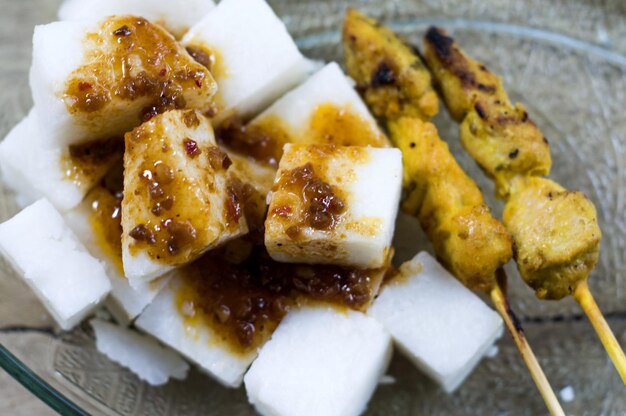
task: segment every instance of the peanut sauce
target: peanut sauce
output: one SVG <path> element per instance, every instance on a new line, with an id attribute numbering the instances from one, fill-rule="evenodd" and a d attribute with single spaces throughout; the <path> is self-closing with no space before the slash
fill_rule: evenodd
<path id="1" fill-rule="evenodd" d="M 101 183 L 89 192 L 85 199 L 89 205 L 90 209 L 89 222 L 92 228 L 96 242 L 106 257 L 114 263 L 120 276 L 124 276 L 122 260 L 122 251 L 121 238 L 122 234 L 121 215 L 121 204 L 123 196 L 123 167 L 121 163 L 116 166 L 102 179 Z"/>
<path id="2" fill-rule="evenodd" d="M 348 105 L 340 106 L 330 103 L 325 103 L 317 106 L 310 118 L 307 126 L 301 129 L 294 130 L 278 117 L 274 115 L 265 116 L 246 125 L 236 119 L 226 120 L 216 131 L 216 137 L 219 142 L 234 150 L 247 155 L 260 162 L 276 167 L 282 155 L 283 144 L 289 143 L 329 144 L 342 145 L 383 147 L 387 145 L 385 137 L 373 127 L 370 122 L 366 120 Z"/>
<path id="3" fill-rule="evenodd" d="M 219 175 L 225 174 L 231 162 L 225 152 L 213 145 L 201 145 L 191 138 L 184 138 L 181 143 L 171 145 L 162 143 L 160 138 L 165 136 L 161 126 L 143 126 L 126 135 L 127 156 L 133 154 L 135 147 L 140 146 L 142 155 L 138 181 L 133 183 L 134 190 L 127 190 L 137 196 L 138 205 L 130 208 L 140 213 L 139 217 L 144 219 L 133 225 L 128 234 L 134 241 L 130 248 L 132 253 L 142 250 L 153 260 L 166 264 L 183 264 L 197 256 L 206 245 L 211 243 L 220 230 L 215 230 L 213 205 L 216 201 L 210 197 L 218 186 L 225 186 L 216 182 Z M 225 222 L 216 224 L 224 230 L 237 225 L 243 214 L 240 207 L 240 196 L 229 189 L 230 183 L 226 183 L 227 190 L 225 200 Z M 198 158 L 206 158 L 207 168 L 201 170 L 202 176 L 193 178 L 189 177 L 176 166 L 181 162 L 177 160 L 181 154 L 190 160 Z M 186 113 L 183 117 L 183 122 L 192 125 L 196 122 Z"/>
<path id="4" fill-rule="evenodd" d="M 221 248 L 208 252 L 193 263 L 181 269 L 182 284 L 176 295 L 176 303 L 179 311 L 191 325 L 207 325 L 218 333 L 223 343 L 236 353 L 245 354 L 259 347 L 271 334 L 289 310 L 304 304 L 323 302 L 340 307 L 362 310 L 369 304 L 382 277 L 384 269 L 368 270 L 328 265 L 290 264 L 276 262 L 270 258 L 263 244 L 262 229 L 244 237 L 231 241 Z"/>
<path id="5" fill-rule="evenodd" d="M 309 162 L 304 165 L 282 173 L 275 188 L 292 194 L 299 195 L 303 203 L 303 215 L 300 223 L 290 225 L 286 230 L 286 235 L 295 240 L 300 234 L 301 226 L 307 226 L 319 230 L 332 230 L 339 221 L 341 215 L 346 209 L 345 203 L 337 193 L 337 189 L 326 182 L 316 174 L 313 165 Z M 290 205 L 284 206 L 280 205 L 272 210 L 271 215 L 281 217 L 290 217 Z"/>
<path id="6" fill-rule="evenodd" d="M 92 184 L 104 175 L 117 161 L 121 160 L 124 150 L 124 143 L 123 138 L 113 138 L 93 141 L 88 143 L 69 146 L 68 152 L 61 157 L 61 166 L 66 178 L 74 183 L 79 187 Z"/>
<path id="7" fill-rule="evenodd" d="M 221 342 L 236 354 L 248 354 L 266 341 L 290 309 L 312 303 L 325 303 L 341 308 L 364 310 L 371 301 L 385 272 L 385 268 L 368 270 L 329 265 L 287 264 L 272 260 L 264 247 L 262 226 L 265 215 L 265 196 L 250 185 L 239 180 L 231 179 L 230 185 L 239 198 L 240 208 L 252 231 L 247 235 L 234 240 L 217 249 L 208 252 L 193 262 L 179 269 L 178 278 L 182 283 L 176 294 L 176 304 L 179 312 L 189 325 L 206 325 L 218 334 Z M 120 210 L 123 186 L 123 168 L 117 165 L 86 198 L 91 208 L 90 221 L 98 244 L 105 254 L 114 261 L 123 277 Z"/>
<path id="8" fill-rule="evenodd" d="M 186 50 L 194 60 L 209 70 L 214 79 L 218 83 L 228 77 L 228 71 L 221 53 L 217 49 L 206 46 L 199 39 L 195 39 L 186 46 Z M 212 98 L 213 103 L 206 114 L 207 117 L 214 117 L 217 113 L 223 109 L 223 106 L 219 89 L 217 92 Z"/>
<path id="9" fill-rule="evenodd" d="M 147 104 L 141 112 L 141 121 L 146 121 L 155 115 L 168 110 L 183 108 L 187 105 L 182 91 L 189 89 L 210 88 L 212 80 L 205 68 L 190 59 L 174 38 L 162 29 L 140 17 L 122 16 L 109 18 L 103 22 L 98 32 L 87 34 L 86 41 L 89 45 L 85 59 L 86 63 L 78 68 L 71 74 L 63 97 L 70 113 L 94 113 L 102 109 L 114 99 L 133 100 L 143 97 L 148 97 Z"/>

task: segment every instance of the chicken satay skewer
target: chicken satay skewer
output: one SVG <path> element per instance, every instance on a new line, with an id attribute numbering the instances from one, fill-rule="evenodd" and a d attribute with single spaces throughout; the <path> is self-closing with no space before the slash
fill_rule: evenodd
<path id="1" fill-rule="evenodd" d="M 572 294 L 587 315 L 626 385 L 626 359 L 622 350 L 596 304 L 588 288 L 587 279 L 597 261 L 601 235 L 594 206 L 582 193 L 568 191 L 556 183 L 541 177 L 549 175 L 551 160 L 549 145 L 542 133 L 530 119 L 523 105 L 511 103 L 499 77 L 492 73 L 483 65 L 467 56 L 443 30 L 431 27 L 426 34 L 424 56 L 452 117 L 461 122 L 460 135 L 463 146 L 485 172 L 496 184 L 497 195 L 506 200 L 503 220 L 513 237 L 516 248 L 515 256 L 521 276 L 534 289 L 539 298 L 559 299 Z"/>
<path id="2" fill-rule="evenodd" d="M 403 152 L 407 197 L 403 204 L 403 210 L 416 216 L 431 242 L 439 259 L 463 284 L 474 290 L 480 290 L 490 297 L 497 311 L 502 317 L 551 415 L 564 415 L 561 406 L 525 336 L 521 324 L 510 307 L 506 294 L 506 276 L 502 267 L 511 257 L 511 241 L 502 224 L 492 217 L 476 184 L 463 172 L 446 145 L 438 136 L 435 126 L 430 123 L 409 117 L 388 122 L 391 141 Z M 455 201 L 448 204 L 444 201 Z"/>
<path id="3" fill-rule="evenodd" d="M 430 75 L 418 56 L 389 30 L 354 10 L 348 10 L 343 32 L 343 41 L 349 74 L 357 81 L 357 86 L 371 111 L 388 127 L 392 140 L 402 151 L 405 164 L 405 191 L 407 195 L 402 208 L 416 216 L 433 244 L 438 257 L 455 276 L 468 287 L 487 293 L 502 316 L 551 414 L 558 415 L 564 414 L 556 397 L 522 331 L 519 323 L 508 305 L 505 292 L 494 276 L 511 257 L 511 241 L 502 224 L 492 217 L 477 186 L 460 168 L 449 151 L 446 144 L 440 140 L 434 126 L 426 122 L 438 112 L 438 100 L 432 88 Z"/>

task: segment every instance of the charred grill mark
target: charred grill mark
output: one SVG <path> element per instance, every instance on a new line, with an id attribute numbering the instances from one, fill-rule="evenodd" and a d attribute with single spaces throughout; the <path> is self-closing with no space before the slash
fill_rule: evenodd
<path id="1" fill-rule="evenodd" d="M 451 67 L 452 72 L 458 77 L 464 87 L 475 87 L 476 83 L 475 75 L 464 67 L 463 66 Z"/>
<path id="2" fill-rule="evenodd" d="M 425 39 L 433 46 L 435 51 L 437 55 L 441 60 L 445 62 L 449 62 L 454 59 L 453 54 L 454 51 L 452 47 L 454 43 L 454 39 L 446 35 L 445 30 L 435 27 L 430 27 L 425 35 Z"/>
<path id="3" fill-rule="evenodd" d="M 393 70 L 387 63 L 383 61 L 379 64 L 377 68 L 374 72 L 371 79 L 371 83 L 372 87 L 376 87 L 383 86 L 392 85 L 396 82 L 396 77 Z"/>
<path id="4" fill-rule="evenodd" d="M 477 87 L 480 91 L 493 94 L 494 93 L 496 92 L 496 86 L 492 85 L 487 85 L 480 83 L 478 83 Z"/>
<path id="5" fill-rule="evenodd" d="M 478 115 L 481 119 L 486 120 L 487 118 L 487 116 L 484 109 L 480 103 L 478 102 L 476 103 L 475 103 L 474 107 Z"/>
<path id="6" fill-rule="evenodd" d="M 528 121 L 528 114 L 525 110 L 522 115 L 522 117 L 521 121 L 524 122 Z"/>
<path id="7" fill-rule="evenodd" d="M 517 333 L 522 337 L 524 337 L 524 331 L 521 322 L 511 308 L 509 303 L 508 298 L 505 298 L 505 306 L 507 315 L 509 316 Z"/>
<path id="8" fill-rule="evenodd" d="M 496 124 L 501 126 L 513 124 L 518 124 L 519 120 L 518 118 L 513 115 L 501 115 L 496 118 Z"/>
<path id="9" fill-rule="evenodd" d="M 455 45 L 454 39 L 446 34 L 444 30 L 436 27 L 431 27 L 427 32 L 425 36 L 426 41 L 432 45 L 437 56 L 444 66 L 456 76 L 460 81 L 463 87 L 468 88 L 475 88 L 482 92 L 489 94 L 495 94 L 497 90 L 497 86 L 480 83 L 476 80 L 476 75 L 470 66 L 468 61 Z M 478 67 L 482 71 L 488 73 L 488 69 L 482 64 Z"/>

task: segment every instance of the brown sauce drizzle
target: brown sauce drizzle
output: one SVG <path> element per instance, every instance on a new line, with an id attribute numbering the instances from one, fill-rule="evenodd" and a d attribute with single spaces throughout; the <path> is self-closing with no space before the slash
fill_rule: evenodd
<path id="1" fill-rule="evenodd" d="M 102 179 L 101 183 L 89 192 L 85 198 L 90 208 L 90 212 L 89 221 L 95 236 L 96 242 L 104 254 L 110 260 L 114 263 L 120 276 L 124 276 L 122 261 L 122 253 L 121 238 L 122 234 L 121 215 L 121 204 L 123 196 L 123 167 L 121 163 L 116 166 Z"/>
<path id="2" fill-rule="evenodd" d="M 387 145 L 385 137 L 372 127 L 370 123 L 348 106 L 340 106 L 330 103 L 325 103 L 318 106 L 313 113 L 307 126 L 294 132 L 286 123 L 276 116 L 272 115 L 267 116 L 252 124 L 243 125 L 240 120 L 232 119 L 224 122 L 216 132 L 216 137 L 219 142 L 236 151 L 250 156 L 260 162 L 276 166 L 282 155 L 283 144 L 289 143 L 328 144 L 342 145 L 383 147 Z"/>
<path id="3" fill-rule="evenodd" d="M 166 134 L 159 127 L 151 129 L 143 126 L 126 135 L 127 154 L 133 154 L 135 146 L 144 145 L 137 187 L 127 192 L 133 192 L 138 203 L 148 207 L 149 213 L 141 213 L 142 220 L 135 223 L 128 234 L 135 241 L 130 245 L 131 254 L 141 250 L 154 260 L 166 264 L 183 264 L 197 256 L 201 250 L 214 239 L 216 231 L 212 225 L 215 221 L 211 203 L 207 195 L 214 192 L 217 175 L 225 174 L 231 162 L 225 152 L 213 145 L 201 145 L 191 138 L 186 138 L 172 146 L 162 144 L 158 139 Z M 181 153 L 190 159 L 207 158 L 208 165 L 201 177 L 189 178 L 175 166 L 170 166 L 169 161 L 177 153 Z M 225 224 L 217 223 L 225 229 L 236 226 L 242 214 L 238 196 L 227 191 Z M 183 122 L 195 123 L 192 118 L 183 116 Z"/>
<path id="4" fill-rule="evenodd" d="M 219 341 L 235 354 L 248 354 L 266 341 L 290 309 L 312 303 L 325 303 L 335 307 L 362 310 L 372 301 L 385 269 L 360 269 L 329 265 L 287 264 L 277 262 L 271 259 L 263 244 L 263 224 L 266 209 L 265 196 L 250 185 L 232 177 L 229 184 L 237 196 L 241 214 L 245 216 L 252 231 L 247 235 L 234 240 L 219 248 L 206 253 L 198 259 L 180 269 L 179 279 L 181 284 L 176 293 L 176 304 L 179 312 L 191 326 L 206 325 L 219 335 Z M 121 203 L 123 192 L 123 168 L 121 164 L 110 171 L 87 196 L 91 209 L 90 220 L 99 245 L 110 259 L 114 261 L 123 277 L 121 249 Z M 169 172 L 154 175 L 169 177 Z"/>
<path id="5" fill-rule="evenodd" d="M 205 68 L 189 58 L 173 37 L 157 26 L 140 17 L 123 16 L 110 18 L 103 22 L 99 33 L 88 33 L 86 40 L 90 45 L 86 59 L 87 63 L 76 69 L 69 79 L 64 96 L 68 110 L 72 113 L 93 113 L 103 109 L 112 99 L 134 100 L 140 97 L 149 97 L 149 104 L 142 110 L 141 121 L 146 121 L 155 115 L 171 109 L 185 108 L 186 102 L 182 91 L 189 89 L 211 88 L 212 80 Z"/>
<path id="6" fill-rule="evenodd" d="M 217 50 L 204 45 L 200 40 L 194 40 L 186 46 L 186 50 L 194 60 L 209 70 L 214 78 L 218 83 L 228 77 L 228 71 L 221 53 Z M 206 114 L 207 117 L 214 117 L 223 107 L 219 90 L 212 98 L 213 102 Z"/>
<path id="7" fill-rule="evenodd" d="M 61 161 L 61 165 L 67 179 L 72 181 L 78 186 L 91 185 L 104 175 L 115 163 L 121 160 L 124 150 L 124 143 L 123 138 L 109 138 L 111 139 L 97 140 L 85 144 L 71 145 L 67 154 L 63 155 Z"/>
<path id="8" fill-rule="evenodd" d="M 282 173 L 276 185 L 276 189 L 296 195 L 302 200 L 304 209 L 301 221 L 288 227 L 285 232 L 290 238 L 295 239 L 300 235 L 301 226 L 305 226 L 320 230 L 332 230 L 340 220 L 341 215 L 345 210 L 346 206 L 342 198 L 337 194 L 337 190 L 317 175 L 311 162 L 304 165 Z M 289 218 L 291 214 L 291 205 L 279 205 L 271 211 L 272 216 Z"/>
<path id="9" fill-rule="evenodd" d="M 328 265 L 289 264 L 276 262 L 270 258 L 262 243 L 262 230 L 230 242 L 222 248 L 208 252 L 199 259 L 182 269 L 182 285 L 177 292 L 176 301 L 180 313 L 193 325 L 207 325 L 218 333 L 225 344 L 236 353 L 245 354 L 260 346 L 272 333 L 289 309 L 312 302 L 324 302 L 337 306 L 360 310 L 364 309 L 373 298 L 382 270 L 367 270 Z"/>

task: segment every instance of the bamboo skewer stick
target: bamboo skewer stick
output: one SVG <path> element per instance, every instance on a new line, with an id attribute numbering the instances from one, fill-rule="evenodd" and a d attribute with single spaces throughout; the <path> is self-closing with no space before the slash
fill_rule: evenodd
<path id="1" fill-rule="evenodd" d="M 551 415 L 554 416 L 566 416 L 554 392 L 529 344 L 519 321 L 510 307 L 506 294 L 506 275 L 504 275 L 504 271 L 500 270 L 501 274 L 497 285 L 491 290 L 489 294 L 496 309 L 503 319 L 509 332 L 513 338 L 520 354 Z"/>
<path id="2" fill-rule="evenodd" d="M 574 299 L 578 302 L 590 321 L 601 341 L 606 351 L 626 386 L 626 357 L 622 349 L 596 303 L 589 289 L 586 279 L 579 282 L 574 291 Z"/>

